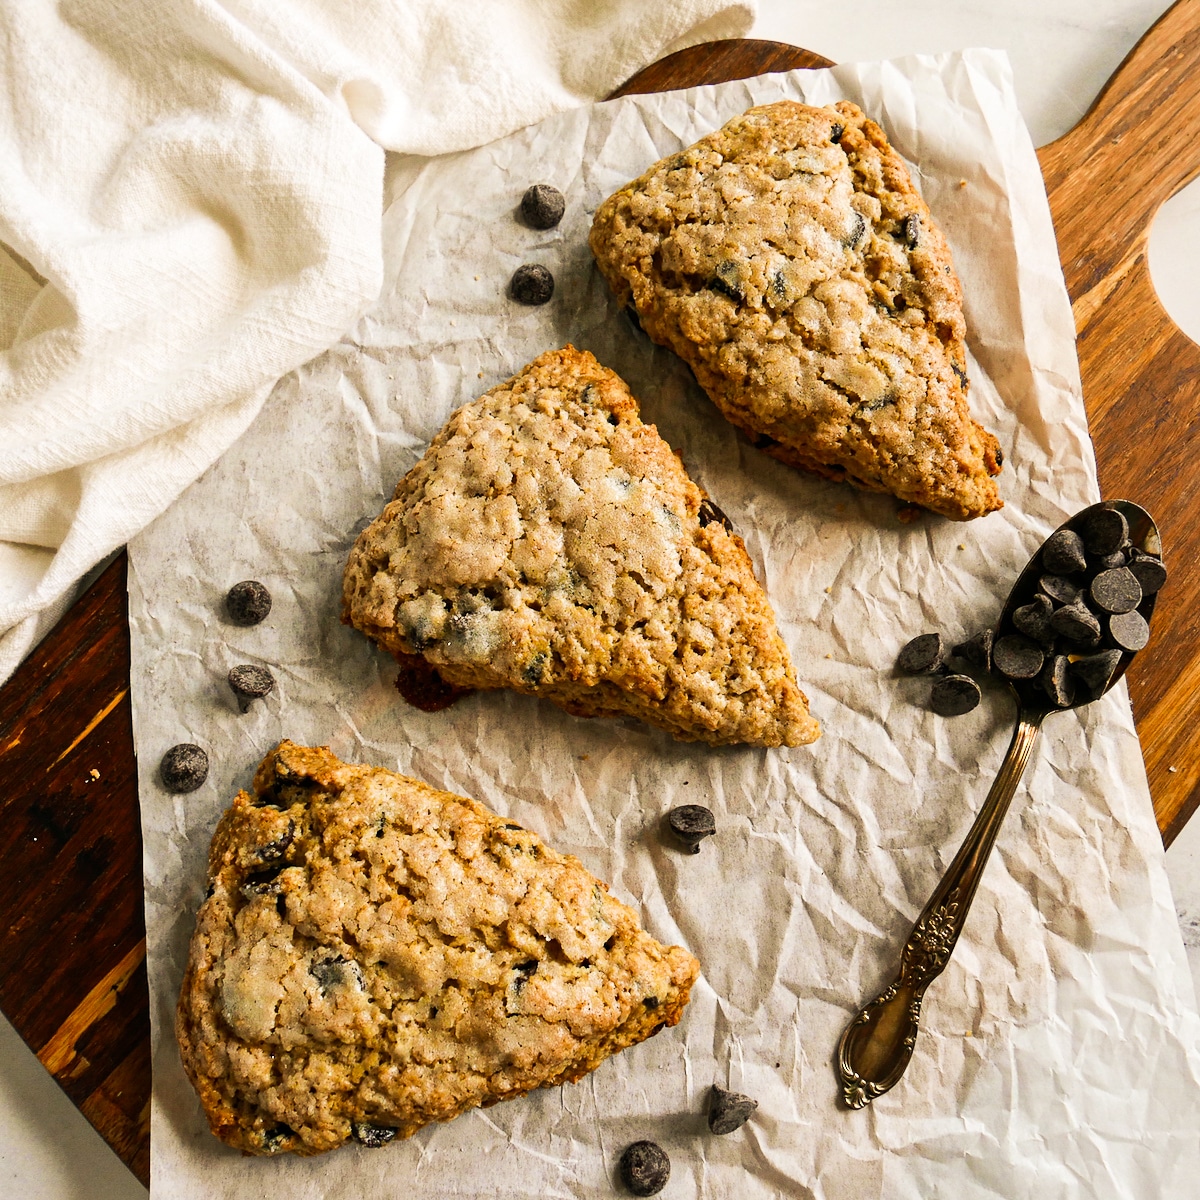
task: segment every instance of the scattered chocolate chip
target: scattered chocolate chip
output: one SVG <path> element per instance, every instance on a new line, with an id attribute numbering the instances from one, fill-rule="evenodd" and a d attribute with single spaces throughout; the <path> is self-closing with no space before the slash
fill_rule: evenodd
<path id="1" fill-rule="evenodd" d="M 1167 572 L 1162 562 L 1158 558 L 1142 555 L 1138 555 L 1128 564 L 1128 568 L 1138 581 L 1144 596 L 1156 594 L 1166 582 Z"/>
<path id="2" fill-rule="evenodd" d="M 260 582 L 249 580 L 237 583 L 230 588 L 225 598 L 226 610 L 231 621 L 240 626 L 253 626 L 264 620 L 271 610 L 272 600 L 268 589 Z"/>
<path id="3" fill-rule="evenodd" d="M 1024 635 L 1016 634 L 996 639 L 993 649 L 993 664 L 1000 673 L 1011 679 L 1031 679 L 1037 676 L 1042 669 L 1044 658 L 1043 650 L 1033 641 Z"/>
<path id="4" fill-rule="evenodd" d="M 273 690 L 275 682 L 273 676 L 269 670 L 263 667 L 249 664 L 244 664 L 230 669 L 228 676 L 228 683 L 238 700 L 239 710 L 243 713 L 247 712 L 251 704 L 255 700 L 263 698 Z"/>
<path id="5" fill-rule="evenodd" d="M 698 805 L 682 805 L 670 810 L 667 817 L 669 825 L 675 835 L 688 846 L 690 853 L 695 854 L 699 852 L 700 844 L 706 837 L 713 835 L 716 831 L 714 816 L 708 808 Z"/>
<path id="6" fill-rule="evenodd" d="M 1053 601 L 1048 596 L 1036 595 L 1031 603 L 1017 608 L 1012 612 L 1012 624 L 1021 632 L 1042 643 L 1052 639 L 1049 626 L 1049 620 L 1054 611 Z"/>
<path id="7" fill-rule="evenodd" d="M 670 1161 L 665 1151 L 653 1141 L 643 1140 L 634 1143 L 627 1147 L 620 1158 L 619 1167 L 622 1180 L 631 1194 L 641 1197 L 655 1195 L 665 1187 L 670 1175 Z"/>
<path id="8" fill-rule="evenodd" d="M 979 632 L 953 648 L 952 654 L 985 671 L 991 671 L 994 633 L 990 627 Z"/>
<path id="9" fill-rule="evenodd" d="M 834 122 L 831 127 L 830 141 L 835 144 L 839 144 L 844 132 L 844 125 Z"/>
<path id="10" fill-rule="evenodd" d="M 1136 577 L 1128 568 L 1122 566 L 1117 568 L 1105 570 L 1095 576 L 1090 586 L 1090 596 L 1095 606 L 1107 612 L 1116 614 L 1129 612 L 1136 608 L 1143 598 L 1141 587 Z"/>
<path id="11" fill-rule="evenodd" d="M 728 532 L 733 533 L 733 526 L 726 514 L 706 496 L 701 502 L 698 514 L 701 527 L 705 527 L 715 521 L 723 525 Z"/>
<path id="12" fill-rule="evenodd" d="M 1066 579 L 1056 575 L 1046 574 L 1039 579 L 1039 590 L 1053 600 L 1063 604 L 1072 604 L 1078 600 L 1080 593 L 1080 588 Z"/>
<path id="13" fill-rule="evenodd" d="M 1056 707 L 1063 708 L 1069 706 L 1074 698 L 1074 681 L 1069 672 L 1070 660 L 1064 655 L 1055 655 L 1047 659 L 1039 680 L 1045 692 Z"/>
<path id="14" fill-rule="evenodd" d="M 1085 645 L 1093 643 L 1100 637 L 1100 624 L 1096 616 L 1080 601 L 1057 609 L 1050 618 L 1050 628 L 1072 641 Z"/>
<path id="15" fill-rule="evenodd" d="M 931 690 L 930 707 L 936 714 L 946 717 L 961 715 L 973 710 L 980 702 L 981 692 L 977 683 L 967 675 L 952 674 L 937 680 Z"/>
<path id="16" fill-rule="evenodd" d="M 1077 659 L 1070 664 L 1069 672 L 1093 699 L 1098 698 L 1105 690 L 1109 681 L 1121 660 L 1122 654 L 1119 650 L 1109 649 Z"/>
<path id="17" fill-rule="evenodd" d="M 741 1127 L 758 1107 L 758 1102 L 749 1096 L 724 1089 L 714 1083 L 709 1098 L 708 1125 L 711 1132 L 718 1135 L 724 1135 L 734 1131 Z"/>
<path id="18" fill-rule="evenodd" d="M 520 205 L 520 212 L 526 223 L 535 229 L 546 230 L 554 227 L 560 223 L 565 211 L 565 200 L 563 194 L 551 185 L 545 184 L 536 184 L 529 187 L 523 195 Z"/>
<path id="19" fill-rule="evenodd" d="M 393 1141 L 396 1137 L 398 1131 L 394 1128 L 370 1124 L 363 1122 L 351 1121 L 351 1132 L 354 1139 L 364 1146 L 370 1148 L 379 1148 Z"/>
<path id="20" fill-rule="evenodd" d="M 897 669 L 907 674 L 932 674 L 942 666 L 945 655 L 944 644 L 940 633 L 935 632 L 919 635 L 904 646 L 897 659 Z"/>
<path id="21" fill-rule="evenodd" d="M 547 303 L 554 294 L 554 277 L 547 268 L 539 264 L 522 264 L 514 273 L 510 282 L 510 293 L 513 299 L 524 305 L 535 306 Z"/>
<path id="22" fill-rule="evenodd" d="M 209 760 L 205 751 L 197 745 L 189 743 L 176 745 L 167 751 L 160 763 L 160 772 L 163 784 L 170 792 L 180 794 L 194 792 L 205 782 L 209 769 Z"/>
<path id="23" fill-rule="evenodd" d="M 1119 649 L 1129 652 L 1137 652 L 1146 646 L 1149 636 L 1149 627 L 1147 621 L 1135 610 L 1111 615 L 1108 622 L 1109 636 Z"/>
<path id="24" fill-rule="evenodd" d="M 920 229 L 920 218 L 918 214 L 912 213 L 905 217 L 902 226 L 903 240 L 909 249 L 915 248 L 918 244 Z"/>
<path id="25" fill-rule="evenodd" d="M 1103 556 L 1117 551 L 1128 538 L 1129 531 L 1126 519 L 1120 511 L 1112 508 L 1100 507 L 1091 512 L 1083 523 L 1082 534 L 1086 550 L 1090 555 Z"/>
<path id="26" fill-rule="evenodd" d="M 1042 552 L 1042 561 L 1048 573 L 1056 575 L 1068 575 L 1085 570 L 1087 565 L 1083 540 L 1078 534 L 1071 530 L 1064 529 L 1058 531 L 1047 540 Z"/>

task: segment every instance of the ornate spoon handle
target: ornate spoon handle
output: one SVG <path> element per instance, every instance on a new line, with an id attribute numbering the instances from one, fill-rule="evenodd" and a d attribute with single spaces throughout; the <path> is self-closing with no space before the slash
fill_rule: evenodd
<path id="1" fill-rule="evenodd" d="M 853 1109 L 861 1108 L 896 1084 L 909 1063 L 918 1030 L 921 1002 L 927 986 L 943 971 L 960 934 L 995 839 L 1036 742 L 1045 712 L 1021 707 L 1010 747 L 985 801 L 967 837 L 912 930 L 902 953 L 899 976 L 881 995 L 867 1004 L 846 1028 L 838 1045 L 837 1066 L 844 1102 Z"/>

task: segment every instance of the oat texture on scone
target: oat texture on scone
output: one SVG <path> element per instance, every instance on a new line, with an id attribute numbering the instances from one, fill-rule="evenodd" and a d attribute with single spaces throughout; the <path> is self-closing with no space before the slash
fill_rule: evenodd
<path id="1" fill-rule="evenodd" d="M 634 308 L 644 332 L 682 357 L 720 411 L 767 453 L 794 466 L 964 520 L 1002 507 L 995 481 L 1003 459 L 997 439 L 970 417 L 962 294 L 947 242 L 881 127 L 848 101 L 824 109 L 784 101 L 751 109 L 691 147 L 660 162 L 606 200 L 595 215 L 589 241 L 597 263 L 620 303 Z"/>
<path id="2" fill-rule="evenodd" d="M 401 662 L 400 690 L 418 706 L 433 708 L 464 690 L 508 688 L 546 698 L 577 716 L 636 716 L 682 740 L 774 746 L 808 744 L 819 734 L 742 540 L 653 427 L 640 421 L 638 406 L 624 382 L 588 353 L 568 347 L 541 355 L 513 378 L 457 410 L 415 467 L 401 479 L 392 501 L 356 541 L 344 573 L 343 617 Z"/>
<path id="3" fill-rule="evenodd" d="M 637 916 L 572 856 L 557 853 L 531 832 L 479 804 L 384 769 L 343 763 L 329 751 L 282 742 L 256 772 L 253 795 L 241 791 L 218 825 L 210 850 L 208 896 L 199 910 L 177 1011 L 176 1028 L 182 1059 L 216 1137 L 251 1154 L 323 1153 L 353 1139 L 372 1147 L 477 1107 L 579 1079 L 612 1055 L 678 1022 L 700 967 L 687 949 L 662 945 L 640 928 Z"/>

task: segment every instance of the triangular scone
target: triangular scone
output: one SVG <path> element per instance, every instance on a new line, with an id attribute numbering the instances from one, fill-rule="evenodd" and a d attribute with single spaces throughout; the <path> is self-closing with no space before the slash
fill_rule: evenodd
<path id="1" fill-rule="evenodd" d="M 747 111 L 688 149 L 662 161 L 605 201 L 595 215 L 589 242 L 602 272 L 621 303 L 632 305 L 646 334 L 681 355 L 721 412 L 768 453 L 794 466 L 898 497 L 955 519 L 969 519 L 1002 507 L 993 479 L 1003 461 L 996 438 L 972 420 L 968 410 L 962 295 L 947 243 L 882 130 L 850 102 L 819 109 L 787 100 Z"/>
<path id="2" fill-rule="evenodd" d="M 209 856 L 209 894 L 200 908 L 177 1012 L 176 1029 L 183 1062 L 217 1138 L 250 1154 L 323 1153 L 353 1138 L 373 1146 L 473 1108 L 581 1078 L 611 1055 L 677 1023 L 700 965 L 683 947 L 665 947 L 640 929 L 636 915 L 573 857 L 556 853 L 533 834 L 476 803 L 380 768 L 344 764 L 326 749 L 308 749 L 285 741 L 262 762 L 254 781 L 255 796 L 241 792 L 216 829 Z"/>
<path id="3" fill-rule="evenodd" d="M 819 735 L 743 543 L 653 427 L 640 422 L 637 403 L 622 380 L 588 353 L 569 347 L 541 355 L 516 376 L 456 411 L 417 465 L 400 481 L 393 500 L 359 538 L 348 559 L 344 579 L 343 618 L 397 657 L 402 665 L 401 692 L 422 707 L 438 707 L 439 696 L 424 704 L 412 667 L 437 671 L 431 684 L 459 689 L 510 688 L 549 699 L 577 716 L 632 714 L 685 740 L 770 746 L 807 744 Z"/>

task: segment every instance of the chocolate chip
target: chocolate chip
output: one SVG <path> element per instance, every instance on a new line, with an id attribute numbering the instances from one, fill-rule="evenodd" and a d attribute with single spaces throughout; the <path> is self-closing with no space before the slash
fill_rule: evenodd
<path id="1" fill-rule="evenodd" d="M 1108 620 L 1108 635 L 1118 648 L 1128 652 L 1137 652 L 1146 646 L 1149 636 L 1149 625 L 1137 610 L 1112 615 Z"/>
<path id="2" fill-rule="evenodd" d="M 724 1135 L 734 1131 L 741 1127 L 758 1107 L 758 1102 L 746 1095 L 726 1090 L 714 1083 L 709 1098 L 708 1125 L 711 1132 L 718 1135 Z"/>
<path id="3" fill-rule="evenodd" d="M 370 1148 L 379 1148 L 393 1141 L 396 1137 L 398 1131 L 394 1128 L 370 1124 L 365 1122 L 351 1121 L 351 1132 L 354 1139 L 364 1146 Z"/>
<path id="4" fill-rule="evenodd" d="M 913 249 L 917 246 L 920 232 L 920 218 L 918 214 L 913 213 L 905 216 L 902 226 L 903 240 L 909 249 Z"/>
<path id="5" fill-rule="evenodd" d="M 242 713 L 246 713 L 254 700 L 263 698 L 273 690 L 275 682 L 273 676 L 269 670 L 263 667 L 249 664 L 245 664 L 230 669 L 228 676 L 228 683 L 238 700 L 239 708 Z"/>
<path id="6" fill-rule="evenodd" d="M 559 224 L 565 212 L 565 200 L 562 193 L 549 184 L 536 184 L 529 187 L 523 195 L 520 205 L 520 212 L 526 223 L 535 229 L 544 230 L 552 228 Z"/>
<path id="7" fill-rule="evenodd" d="M 1089 564 L 1090 568 L 1098 572 L 1111 570 L 1123 567 L 1127 564 L 1127 556 L 1121 549 L 1110 554 L 1094 557 Z"/>
<path id="8" fill-rule="evenodd" d="M 531 659 L 522 672 L 523 681 L 532 686 L 537 685 L 543 679 L 548 658 L 547 653 L 538 651 Z"/>
<path id="9" fill-rule="evenodd" d="M 1050 618 L 1050 628 L 1056 632 L 1073 641 L 1084 645 L 1093 644 L 1100 637 L 1100 623 L 1094 614 L 1080 601 L 1057 609 Z"/>
<path id="10" fill-rule="evenodd" d="M 1078 600 L 1080 593 L 1080 588 L 1066 579 L 1056 575 L 1046 574 L 1039 579 L 1039 590 L 1053 600 L 1063 604 L 1072 604 Z"/>
<path id="11" fill-rule="evenodd" d="M 734 532 L 732 524 L 725 513 L 706 496 L 700 504 L 698 515 L 701 527 L 706 527 L 715 521 L 721 523 L 730 534 Z"/>
<path id="12" fill-rule="evenodd" d="M 1156 594 L 1166 582 L 1167 573 L 1162 561 L 1155 557 L 1139 554 L 1128 564 L 1128 568 L 1138 581 L 1144 596 Z"/>
<path id="13" fill-rule="evenodd" d="M 981 631 L 953 648 L 952 654 L 985 671 L 991 671 L 994 634 L 990 627 Z"/>
<path id="14" fill-rule="evenodd" d="M 309 973 L 316 979 L 323 995 L 335 987 L 342 986 L 352 982 L 361 988 L 364 983 L 361 970 L 358 964 L 342 955 L 334 955 L 314 960 L 309 967 Z"/>
<path id="15" fill-rule="evenodd" d="M 510 282 L 510 293 L 513 299 L 524 305 L 535 306 L 547 303 L 552 297 L 554 290 L 554 277 L 547 268 L 539 264 L 522 264 L 514 273 Z"/>
<path id="16" fill-rule="evenodd" d="M 1084 689 L 1091 699 L 1096 699 L 1105 691 L 1109 680 L 1122 659 L 1121 650 L 1109 649 L 1077 659 L 1070 664 L 1069 672 Z"/>
<path id="17" fill-rule="evenodd" d="M 671 809 L 667 816 L 668 823 L 673 832 L 689 849 L 690 853 L 695 854 L 699 852 L 700 843 L 707 837 L 715 834 L 716 829 L 714 816 L 710 810 L 700 805 L 683 805 Z"/>
<path id="18" fill-rule="evenodd" d="M 1099 507 L 1092 511 L 1083 522 L 1082 531 L 1083 540 L 1088 554 L 1103 556 L 1117 551 L 1128 538 L 1129 532 L 1126 519 L 1120 511 L 1106 507 Z"/>
<path id="19" fill-rule="evenodd" d="M 287 830 L 277 838 L 257 848 L 255 855 L 262 863 L 270 863 L 279 861 L 284 858 L 294 839 L 295 831 L 295 822 L 289 818 Z"/>
<path id="20" fill-rule="evenodd" d="M 862 214 L 854 212 L 854 226 L 847 238 L 844 245 L 851 249 L 856 248 L 866 233 L 866 222 Z"/>
<path id="21" fill-rule="evenodd" d="M 261 622 L 269 614 L 272 604 L 270 593 L 264 585 L 256 581 L 248 580 L 237 583 L 229 589 L 225 599 L 226 611 L 231 621 L 240 626 L 252 626 Z"/>
<path id="22" fill-rule="evenodd" d="M 1012 624 L 1021 632 L 1042 643 L 1052 639 L 1048 622 L 1054 611 L 1053 602 L 1048 596 L 1035 595 L 1034 600 L 1029 604 L 1016 608 L 1012 614 Z"/>
<path id="23" fill-rule="evenodd" d="M 1064 529 L 1056 532 L 1047 540 L 1042 552 L 1042 562 L 1048 572 L 1055 575 L 1069 575 L 1086 569 L 1087 563 L 1083 539 L 1072 530 Z"/>
<path id="24" fill-rule="evenodd" d="M 1043 650 L 1033 641 L 1024 635 L 1017 634 L 1006 636 L 996 640 L 993 649 L 993 664 L 1000 673 L 1011 679 L 1031 679 L 1037 676 L 1042 669 L 1044 658 Z"/>
<path id="25" fill-rule="evenodd" d="M 282 867 L 278 866 L 273 868 L 251 873 L 244 878 L 239 890 L 242 896 L 247 900 L 251 900 L 258 896 L 269 895 L 280 895 L 282 891 L 282 882 L 280 878 Z"/>
<path id="26" fill-rule="evenodd" d="M 167 751 L 160 763 L 160 773 L 163 784 L 170 792 L 180 794 L 193 792 L 203 784 L 209 771 L 209 760 L 205 751 L 197 745 L 189 743 L 175 745 Z"/>
<path id="27" fill-rule="evenodd" d="M 1064 655 L 1055 655 L 1047 660 L 1040 677 L 1040 682 L 1047 695 L 1056 707 L 1063 708 L 1070 705 L 1074 697 L 1074 680 L 1069 673 L 1070 660 Z"/>
<path id="28" fill-rule="evenodd" d="M 831 127 L 830 141 L 835 144 L 839 144 L 844 132 L 844 125 L 834 122 Z"/>
<path id="29" fill-rule="evenodd" d="M 980 703 L 981 693 L 978 684 L 966 675 L 952 674 L 937 680 L 931 690 L 930 707 L 936 714 L 946 717 L 961 715 L 973 710 Z"/>
<path id="30" fill-rule="evenodd" d="M 659 1007 L 660 1001 L 657 996 L 645 996 L 642 1001 L 643 1005 L 647 1010 L 651 1011 L 655 1010 Z"/>
<path id="31" fill-rule="evenodd" d="M 897 659 L 897 670 L 907 674 L 933 674 L 942 666 L 945 655 L 944 644 L 940 633 L 935 632 L 919 635 L 904 646 Z"/>
<path id="32" fill-rule="evenodd" d="M 737 303 L 741 303 L 746 297 L 741 283 L 739 269 L 734 262 L 726 260 L 717 264 L 713 278 L 709 282 L 708 286 L 713 290 L 718 291 Z"/>
<path id="33" fill-rule="evenodd" d="M 295 1131 L 285 1124 L 279 1124 L 262 1134 L 262 1149 L 267 1154 L 276 1154 L 287 1148 L 288 1141 L 295 1137 Z"/>
<path id="34" fill-rule="evenodd" d="M 1093 579 L 1090 588 L 1090 596 L 1095 606 L 1106 612 L 1117 614 L 1132 611 L 1140 604 L 1143 598 L 1141 587 L 1136 577 L 1128 568 L 1122 566 L 1117 568 L 1104 570 Z"/>
<path id="35" fill-rule="evenodd" d="M 641 1197 L 655 1195 L 665 1187 L 670 1175 L 670 1161 L 665 1151 L 653 1141 L 644 1140 L 633 1143 L 624 1150 L 619 1163 L 620 1174 L 624 1184 L 631 1194 Z"/>

